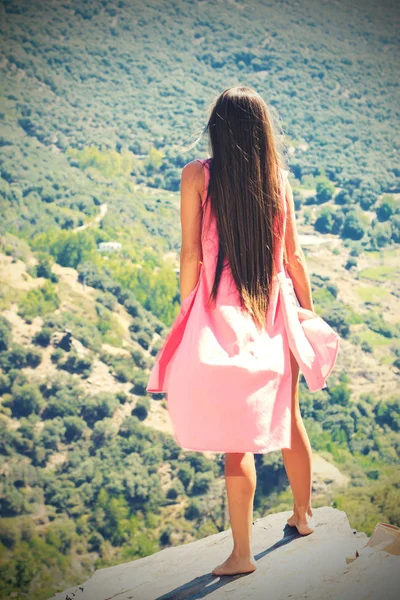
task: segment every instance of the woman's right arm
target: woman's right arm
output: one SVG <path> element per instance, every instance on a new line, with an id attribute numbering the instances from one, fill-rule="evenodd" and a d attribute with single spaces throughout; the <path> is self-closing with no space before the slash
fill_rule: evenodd
<path id="1" fill-rule="evenodd" d="M 314 311 L 311 288 L 311 284 L 304 254 L 300 244 L 297 230 L 295 210 L 292 189 L 287 179 L 286 188 L 286 195 L 287 213 L 285 239 L 284 266 L 293 283 L 294 290 L 301 306 L 309 310 Z"/>

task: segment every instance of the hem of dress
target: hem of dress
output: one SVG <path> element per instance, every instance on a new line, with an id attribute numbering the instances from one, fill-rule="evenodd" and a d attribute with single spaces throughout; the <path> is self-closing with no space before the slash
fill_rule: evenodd
<path id="1" fill-rule="evenodd" d="M 256 454 L 267 454 L 267 453 L 284 449 L 291 449 L 291 445 L 280 445 L 276 446 L 266 449 L 236 449 L 212 449 L 201 447 L 191 447 L 185 446 L 178 442 L 177 443 L 182 449 L 186 451 L 206 452 L 219 453 L 243 453 L 250 452 Z"/>

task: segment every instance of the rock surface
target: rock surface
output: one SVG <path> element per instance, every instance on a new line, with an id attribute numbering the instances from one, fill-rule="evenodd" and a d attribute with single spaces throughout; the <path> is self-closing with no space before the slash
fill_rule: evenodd
<path id="1" fill-rule="evenodd" d="M 197 600 L 208 596 L 213 599 L 254 600 L 351 600 L 392 600 L 397 599 L 400 581 L 400 558 L 383 551 L 375 551 L 366 555 L 362 554 L 348 565 L 345 557 L 354 557 L 356 551 L 365 546 L 369 538 L 364 533 L 351 529 L 345 512 L 329 507 L 313 509 L 315 520 L 315 531 L 307 536 L 300 536 L 294 527 L 290 527 L 285 523 L 292 511 L 273 514 L 255 521 L 253 528 L 253 549 L 258 569 L 251 574 L 219 577 L 211 575 L 211 570 L 228 556 L 232 548 L 231 529 L 197 541 L 163 550 L 142 559 L 97 571 L 87 582 L 53 596 L 53 600 Z"/>

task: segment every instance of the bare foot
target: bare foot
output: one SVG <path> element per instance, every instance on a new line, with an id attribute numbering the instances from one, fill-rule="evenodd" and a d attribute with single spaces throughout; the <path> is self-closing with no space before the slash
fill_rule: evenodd
<path id="1" fill-rule="evenodd" d="M 221 575 L 233 575 L 245 573 L 250 573 L 256 570 L 257 567 L 254 559 L 244 558 L 238 558 L 233 556 L 233 553 L 231 553 L 227 560 L 213 569 L 212 574 L 220 576 Z"/>
<path id="2" fill-rule="evenodd" d="M 308 509 L 305 517 L 300 519 L 297 509 L 295 505 L 294 511 L 287 521 L 287 525 L 296 527 L 299 533 L 303 535 L 307 535 L 313 532 L 314 520 L 312 510 L 311 508 Z M 307 518 L 307 515 L 312 518 L 310 519 Z"/>

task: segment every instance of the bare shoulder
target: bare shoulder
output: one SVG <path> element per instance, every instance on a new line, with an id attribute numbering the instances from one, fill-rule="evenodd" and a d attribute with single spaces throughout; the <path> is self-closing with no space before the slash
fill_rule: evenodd
<path id="1" fill-rule="evenodd" d="M 185 165 L 182 169 L 182 184 L 196 187 L 199 191 L 202 190 L 204 179 L 204 173 L 203 164 L 199 160 L 195 159 Z"/>
<path id="2" fill-rule="evenodd" d="M 203 175 L 203 165 L 199 160 L 195 159 L 189 162 L 183 167 L 182 172 L 182 179 L 184 178 L 188 181 L 193 181 L 197 179 L 202 179 Z"/>

